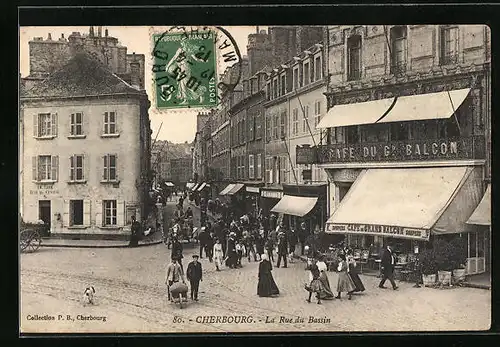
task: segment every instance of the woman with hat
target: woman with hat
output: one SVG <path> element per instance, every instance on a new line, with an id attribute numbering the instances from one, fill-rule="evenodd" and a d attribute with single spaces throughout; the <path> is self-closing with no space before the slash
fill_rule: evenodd
<path id="1" fill-rule="evenodd" d="M 271 272 L 272 270 L 272 264 L 270 263 L 266 254 L 261 255 L 261 261 L 259 265 L 258 279 L 257 294 L 261 297 L 267 297 L 274 296 L 279 294 L 279 290 L 274 280 Z"/>
<path id="2" fill-rule="evenodd" d="M 339 254 L 339 264 L 337 269 L 339 273 L 337 286 L 337 290 L 338 294 L 336 297 L 337 299 L 341 299 L 341 293 L 345 291 L 348 295 L 348 299 L 351 300 L 351 294 L 356 288 L 351 278 L 348 274 L 348 265 L 346 260 L 346 256 L 343 254 Z"/>
<path id="3" fill-rule="evenodd" d="M 353 292 L 362 292 L 366 289 L 365 288 L 358 274 L 358 267 L 356 262 L 354 258 L 352 250 L 348 250 L 347 253 L 346 260 L 347 258 L 348 270 L 348 274 L 352 280 L 356 288 Z"/>
<path id="4" fill-rule="evenodd" d="M 226 265 L 227 266 L 231 268 L 235 268 L 237 263 L 236 241 L 236 234 L 233 232 L 229 232 L 229 237 L 227 241 Z"/>
<path id="5" fill-rule="evenodd" d="M 319 271 L 319 279 L 322 284 L 323 288 L 323 290 L 320 294 L 321 299 L 333 299 L 334 295 L 331 289 L 329 281 L 327 274 L 327 271 L 328 267 L 324 260 L 325 258 L 324 256 L 320 255 L 317 262 L 316 261 L 316 265 Z"/>

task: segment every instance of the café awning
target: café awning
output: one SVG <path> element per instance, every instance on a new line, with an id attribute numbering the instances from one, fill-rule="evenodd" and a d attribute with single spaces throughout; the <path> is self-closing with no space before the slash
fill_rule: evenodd
<path id="1" fill-rule="evenodd" d="M 414 121 L 434 119 L 445 119 L 451 117 L 463 102 L 471 90 L 467 88 L 464 89 L 416 95 L 398 97 L 394 105 L 387 114 L 375 123 L 383 123 L 407 121 Z"/>
<path id="2" fill-rule="evenodd" d="M 395 101 L 394 97 L 390 98 L 358 103 L 337 105 L 333 106 L 321 120 L 316 128 L 327 128 L 365 124 L 373 124 L 387 113 Z"/>
<path id="3" fill-rule="evenodd" d="M 198 183 L 194 185 L 191 190 L 194 191 L 196 191 L 199 186 L 201 183 Z"/>
<path id="4" fill-rule="evenodd" d="M 491 185 L 488 185 L 487 189 L 484 195 L 479 204 L 470 217 L 467 222 L 467 224 L 481 225 L 490 226 L 491 224 Z"/>
<path id="5" fill-rule="evenodd" d="M 337 233 L 365 234 L 424 240 L 428 240 L 431 232 L 435 234 L 460 233 L 467 229 L 465 222 L 472 212 L 480 198 L 479 190 L 481 179 L 481 170 L 468 167 L 441 167 L 435 168 L 373 169 L 363 170 L 327 223 L 326 232 Z"/>
<path id="6" fill-rule="evenodd" d="M 191 182 L 187 182 L 186 184 L 186 188 L 190 189 L 194 187 L 196 184 L 197 183 Z"/>
<path id="7" fill-rule="evenodd" d="M 202 191 L 207 185 L 207 183 L 205 182 L 201 183 L 196 189 L 196 191 Z"/>
<path id="8" fill-rule="evenodd" d="M 236 183 L 227 193 L 227 195 L 233 195 L 240 191 L 244 186 L 244 184 L 238 183 Z"/>
<path id="9" fill-rule="evenodd" d="M 303 197 L 288 195 L 284 195 L 280 200 L 271 210 L 271 212 L 280 213 L 302 217 L 311 211 L 316 204 L 318 199 L 317 197 Z"/>
<path id="10" fill-rule="evenodd" d="M 221 195 L 225 195 L 233 188 L 235 184 L 229 184 L 218 194 Z"/>

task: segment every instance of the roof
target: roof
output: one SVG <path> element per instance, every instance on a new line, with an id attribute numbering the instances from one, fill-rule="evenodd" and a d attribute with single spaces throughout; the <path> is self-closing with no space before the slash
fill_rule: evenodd
<path id="1" fill-rule="evenodd" d="M 139 91 L 111 72 L 100 62 L 85 53 L 79 53 L 72 58 L 69 62 L 60 69 L 50 75 L 45 79 L 31 88 L 25 91 L 21 97 L 25 98 L 52 97 L 62 98 L 69 97 L 128 94 L 142 95 L 146 93 Z"/>

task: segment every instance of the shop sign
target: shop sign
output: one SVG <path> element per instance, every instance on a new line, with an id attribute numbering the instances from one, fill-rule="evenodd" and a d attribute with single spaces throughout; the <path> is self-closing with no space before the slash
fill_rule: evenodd
<path id="1" fill-rule="evenodd" d="M 399 238 L 406 238 L 422 240 L 429 240 L 429 230 L 412 228 L 408 228 L 396 226 L 377 225 L 367 224 L 340 224 L 328 223 L 326 226 L 326 233 L 365 234 L 383 236 L 387 236 Z"/>
<path id="2" fill-rule="evenodd" d="M 283 192 L 281 191 L 276 191 L 262 190 L 261 192 L 261 196 L 267 198 L 281 199 L 283 196 Z"/>
<path id="3" fill-rule="evenodd" d="M 33 190 L 30 190 L 30 195 L 48 195 L 59 194 L 59 190 L 55 189 L 53 185 L 37 185 L 37 189 Z"/>
<path id="4" fill-rule="evenodd" d="M 303 164 L 307 165 L 309 164 L 313 164 L 317 163 L 316 148 L 317 147 L 312 147 L 309 145 L 304 145 L 302 146 L 296 146 L 296 162 L 298 165 Z"/>
<path id="5" fill-rule="evenodd" d="M 260 190 L 260 188 L 258 187 L 251 187 L 247 186 L 246 188 L 246 192 L 259 194 Z"/>
<path id="6" fill-rule="evenodd" d="M 441 139 L 437 140 L 409 141 L 382 142 L 350 145 L 344 144 L 338 144 L 322 145 L 318 146 L 318 163 L 353 162 L 401 161 L 453 160 L 462 159 L 479 159 L 484 158 L 484 151 L 481 146 L 484 146 L 484 138 L 477 136 L 467 137 L 454 140 Z"/>

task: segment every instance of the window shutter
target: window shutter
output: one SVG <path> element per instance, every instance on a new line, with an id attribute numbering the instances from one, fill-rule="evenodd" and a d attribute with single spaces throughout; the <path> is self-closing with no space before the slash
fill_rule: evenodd
<path id="1" fill-rule="evenodd" d="M 108 161 L 108 157 L 109 156 L 105 155 L 102 157 L 103 161 L 102 160 L 103 165 L 102 178 L 104 180 L 106 180 L 108 175 L 107 176 Z"/>
<path id="2" fill-rule="evenodd" d="M 115 133 L 118 134 L 119 132 L 120 127 L 118 126 L 120 125 L 119 122 L 118 114 L 116 110 L 114 110 L 115 122 Z"/>
<path id="3" fill-rule="evenodd" d="M 63 214 L 62 219 L 64 228 L 65 227 L 69 227 L 70 225 L 70 204 L 69 200 L 63 200 Z"/>
<path id="4" fill-rule="evenodd" d="M 83 155 L 83 179 L 88 181 L 90 177 L 90 158 L 88 154 L 84 154 L 86 155 Z"/>
<path id="5" fill-rule="evenodd" d="M 34 114 L 36 115 L 33 115 L 33 137 L 38 137 L 38 114 Z"/>
<path id="6" fill-rule="evenodd" d="M 125 213 L 125 202 L 123 201 L 117 201 L 117 226 L 119 226 L 120 227 L 125 225 L 125 217 L 124 219 Z"/>
<path id="7" fill-rule="evenodd" d="M 91 207 L 91 201 L 89 200 L 84 200 L 83 211 L 83 222 L 84 226 L 90 226 Z"/>
<path id="8" fill-rule="evenodd" d="M 72 135 L 76 134 L 75 133 L 75 125 L 76 117 L 75 113 L 71 113 L 73 114 L 70 114 L 69 134 Z"/>
<path id="9" fill-rule="evenodd" d="M 51 179 L 57 181 L 58 179 L 58 156 L 52 156 L 51 159 L 51 168 L 52 170 L 51 175 Z"/>
<path id="10" fill-rule="evenodd" d="M 70 175 L 69 180 L 72 181 L 75 179 L 75 158 L 74 156 L 70 156 L 70 165 L 69 169 Z"/>
<path id="11" fill-rule="evenodd" d="M 105 134 L 106 134 L 105 127 L 106 129 L 106 123 L 108 115 L 108 113 L 106 112 L 103 113 L 102 122 L 102 133 Z"/>
<path id="12" fill-rule="evenodd" d="M 32 156 L 32 180 L 34 181 L 38 181 L 38 167 L 37 156 Z"/>
<path id="13" fill-rule="evenodd" d="M 120 177 L 119 172 L 120 167 L 118 159 L 118 155 L 116 154 L 114 154 L 115 158 L 115 179 L 118 180 L 119 180 Z"/>
<path id="14" fill-rule="evenodd" d="M 90 117 L 87 117 L 85 113 L 83 112 L 81 112 L 82 122 L 82 135 L 86 135 L 88 131 L 90 128 Z"/>
<path id="15" fill-rule="evenodd" d="M 54 113 L 50 116 L 52 117 L 51 122 L 51 135 L 53 136 L 57 136 L 58 125 L 57 121 L 58 117 L 57 118 L 57 113 Z"/>
<path id="16" fill-rule="evenodd" d="M 103 220 L 102 216 L 103 212 L 103 207 L 102 202 L 103 201 L 99 200 L 97 202 L 96 200 L 95 213 L 95 223 L 96 227 L 100 227 L 103 226 Z"/>

